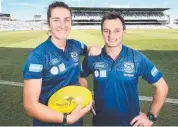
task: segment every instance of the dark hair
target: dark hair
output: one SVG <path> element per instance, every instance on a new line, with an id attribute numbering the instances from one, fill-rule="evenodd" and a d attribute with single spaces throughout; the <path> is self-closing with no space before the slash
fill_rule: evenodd
<path id="1" fill-rule="evenodd" d="M 47 16 L 48 26 L 50 24 L 50 20 L 49 22 L 51 15 L 51 10 L 57 7 L 59 7 L 64 8 L 70 11 L 71 16 L 72 18 L 72 11 L 70 7 L 68 5 L 63 2 L 60 2 L 56 1 L 52 3 L 48 6 Z"/>
<path id="2" fill-rule="evenodd" d="M 121 19 L 119 20 L 121 21 L 123 26 L 123 30 L 127 29 L 126 28 L 124 18 L 116 12 L 114 11 L 110 12 L 105 13 L 101 21 L 101 29 L 103 32 L 103 25 L 105 20 L 109 19 L 110 20 L 119 18 L 117 19 Z"/>

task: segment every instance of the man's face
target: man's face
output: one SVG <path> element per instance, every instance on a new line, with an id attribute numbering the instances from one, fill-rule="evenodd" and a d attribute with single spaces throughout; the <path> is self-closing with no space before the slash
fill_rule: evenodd
<path id="1" fill-rule="evenodd" d="M 123 26 L 121 21 L 118 17 L 117 19 L 106 19 L 103 24 L 103 29 L 102 33 L 104 41 L 105 41 L 105 45 L 108 47 L 115 47 L 119 46 L 122 42 L 122 41 L 124 34 L 125 30 L 123 30 Z"/>
<path id="2" fill-rule="evenodd" d="M 51 11 L 51 14 L 49 27 L 51 28 L 51 32 L 52 36 L 56 38 L 57 39 L 62 40 L 66 40 L 71 30 L 71 16 L 70 11 L 65 8 L 59 7 L 55 7 L 57 8 L 53 8 Z"/>

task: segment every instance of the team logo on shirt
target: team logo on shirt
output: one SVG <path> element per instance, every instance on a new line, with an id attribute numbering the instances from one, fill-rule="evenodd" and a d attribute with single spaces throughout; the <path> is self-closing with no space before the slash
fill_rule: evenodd
<path id="1" fill-rule="evenodd" d="M 124 65 L 124 71 L 127 73 L 133 73 L 134 71 L 134 63 L 130 62 L 125 62 Z"/>
<path id="2" fill-rule="evenodd" d="M 96 69 L 106 69 L 108 65 L 107 63 L 103 62 L 97 62 L 93 64 L 95 70 Z"/>
<path id="3" fill-rule="evenodd" d="M 52 67 L 50 71 L 52 75 L 57 75 L 59 73 L 59 69 L 56 67 Z"/>
<path id="4" fill-rule="evenodd" d="M 79 60 L 77 52 L 73 52 L 72 51 L 71 56 L 74 62 L 78 62 Z"/>

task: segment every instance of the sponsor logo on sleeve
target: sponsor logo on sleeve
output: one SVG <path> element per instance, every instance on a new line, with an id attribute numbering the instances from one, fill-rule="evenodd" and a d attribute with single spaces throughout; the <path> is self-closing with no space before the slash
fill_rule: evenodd
<path id="1" fill-rule="evenodd" d="M 152 71 L 151 69 L 151 74 L 154 78 L 158 72 L 158 69 L 156 67 L 153 67 Z"/>
<path id="2" fill-rule="evenodd" d="M 41 72 L 43 68 L 43 65 L 39 64 L 30 64 L 29 69 L 30 72 Z"/>

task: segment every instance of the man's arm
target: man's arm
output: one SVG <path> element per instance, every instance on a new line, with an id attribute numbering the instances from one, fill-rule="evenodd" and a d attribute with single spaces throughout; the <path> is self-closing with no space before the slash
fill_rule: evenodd
<path id="1" fill-rule="evenodd" d="M 156 118 L 158 116 L 160 111 L 163 106 L 167 96 L 168 92 L 168 86 L 164 79 L 162 78 L 155 83 L 154 84 L 155 88 L 155 92 L 154 94 L 152 103 L 150 107 L 150 112 L 154 114 Z M 133 125 L 134 123 L 134 126 L 150 126 L 154 123 L 153 122 L 149 120 L 146 114 L 141 112 L 140 115 L 139 115 L 132 120 L 130 124 Z"/>
<path id="2" fill-rule="evenodd" d="M 41 88 L 42 83 L 42 79 L 31 79 L 29 80 L 24 80 L 24 107 L 28 115 L 41 121 L 52 123 L 62 123 L 63 121 L 63 114 L 55 111 L 47 107 L 46 105 L 39 103 L 39 99 Z M 77 121 L 82 117 L 89 111 L 90 111 L 92 104 L 90 104 L 85 108 L 81 109 L 79 104 L 72 112 L 71 114 L 67 115 L 67 122 L 68 124 L 72 124 Z"/>
<path id="3" fill-rule="evenodd" d="M 155 88 L 155 92 L 154 94 L 152 103 L 150 107 L 150 112 L 154 114 L 156 117 L 158 116 L 161 109 L 166 99 L 168 92 L 168 86 L 164 79 L 162 77 L 159 81 L 154 84 Z"/>

